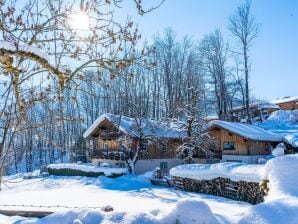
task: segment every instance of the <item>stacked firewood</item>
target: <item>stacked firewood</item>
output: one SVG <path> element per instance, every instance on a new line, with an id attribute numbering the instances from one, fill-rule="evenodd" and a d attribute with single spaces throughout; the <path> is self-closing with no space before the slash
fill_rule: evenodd
<path id="1" fill-rule="evenodd" d="M 221 177 L 210 180 L 197 180 L 186 178 L 174 177 L 174 185 L 176 189 L 214 195 L 229 198 L 234 200 L 248 202 L 252 204 L 256 204 L 260 203 L 264 201 L 265 191 L 261 187 L 259 183 L 243 181 L 233 181 L 227 178 L 221 178 Z"/>

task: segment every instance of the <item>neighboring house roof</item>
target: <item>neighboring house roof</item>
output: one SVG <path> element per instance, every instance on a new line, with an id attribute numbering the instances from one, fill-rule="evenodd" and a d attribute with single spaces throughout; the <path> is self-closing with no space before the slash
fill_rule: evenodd
<path id="1" fill-rule="evenodd" d="M 253 103 L 249 105 L 250 108 L 254 108 L 255 107 L 259 109 L 278 109 L 276 110 L 280 109 L 279 106 L 270 102 L 271 103 L 265 102 L 267 103 Z M 244 106 L 236 106 L 238 107 L 234 107 L 231 111 L 232 112 L 242 110 L 246 109 L 245 108 Z"/>
<path id="2" fill-rule="evenodd" d="M 284 141 L 288 143 L 294 147 L 298 147 L 298 135 L 297 133 L 295 134 L 286 135 L 284 138 Z"/>
<path id="3" fill-rule="evenodd" d="M 281 97 L 277 99 L 271 100 L 270 103 L 276 104 L 280 104 L 285 103 L 298 101 L 298 96 L 294 96 L 290 97 Z"/>
<path id="4" fill-rule="evenodd" d="M 154 120 L 146 119 L 141 119 L 141 129 L 144 135 L 150 135 L 154 136 L 158 138 L 164 138 L 179 139 L 185 137 L 186 133 L 180 128 L 178 123 L 172 122 L 162 122 Z M 97 129 L 103 121 L 107 120 L 114 124 L 122 132 L 133 137 L 138 137 L 140 132 L 138 131 L 138 127 L 135 119 L 129 117 L 117 115 L 107 113 L 102 115 L 97 119 L 94 122 L 86 131 L 83 135 L 84 138 L 88 138 L 92 136 L 92 135 Z"/>
<path id="5" fill-rule="evenodd" d="M 208 125 L 209 130 L 215 127 L 218 127 L 226 130 L 232 133 L 237 134 L 248 139 L 258 141 L 282 142 L 282 136 L 266 130 L 262 128 L 252 125 L 240 123 L 229 122 L 218 120 L 214 121 L 211 121 Z"/>

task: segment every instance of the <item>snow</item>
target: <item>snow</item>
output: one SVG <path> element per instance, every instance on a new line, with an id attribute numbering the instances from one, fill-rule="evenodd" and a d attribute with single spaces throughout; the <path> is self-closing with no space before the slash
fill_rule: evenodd
<path id="1" fill-rule="evenodd" d="M 90 224 L 97 223 L 110 224 L 114 223 L 155 224 L 177 224 L 230 223 L 249 224 L 258 223 L 263 224 L 298 223 L 298 180 L 297 176 L 298 164 L 298 155 L 286 155 L 274 158 L 263 165 L 249 165 L 233 163 L 226 163 L 216 166 L 216 170 L 223 169 L 222 173 L 229 173 L 237 178 L 240 173 L 245 177 L 247 174 L 263 172 L 262 178 L 269 180 L 269 193 L 265 198 L 265 202 L 254 206 L 243 202 L 239 202 L 215 196 L 181 191 L 168 188 L 160 187 L 151 185 L 148 179 L 143 175 L 136 176 L 132 175 L 126 175 L 115 179 L 102 176 L 98 178 L 76 177 L 55 177 L 51 176 L 43 178 L 25 180 L 21 179 L 21 175 L 8 176 L 4 177 L 5 184 L 0 196 L 0 210 L 4 204 L 11 205 L 59 206 L 61 207 L 47 208 L 56 213 L 41 219 L 34 218 L 10 217 L 0 215 L 0 223 L 41 224 L 63 223 L 68 224 Z M 110 212 L 104 212 L 103 208 L 108 205 L 115 209 Z M 9 206 L 4 209 L 18 209 L 22 206 Z M 71 209 L 66 209 L 61 206 L 74 207 Z M 201 170 L 205 171 L 206 167 L 202 166 Z M 34 208 L 40 210 L 44 208 Z M 238 171 L 233 173 L 234 169 Z"/>
<path id="2" fill-rule="evenodd" d="M 200 180 L 209 180 L 214 179 L 220 177 L 224 178 L 228 178 L 234 181 L 241 181 L 256 182 L 258 183 L 262 181 L 264 173 L 264 165 L 259 164 L 255 165 L 249 165 L 244 163 L 230 162 L 224 162 L 226 163 L 206 164 L 190 164 L 182 165 L 175 167 L 170 170 L 170 175 L 175 176 Z"/>
<path id="3" fill-rule="evenodd" d="M 137 137 L 139 134 L 136 123 L 135 119 L 124 116 L 117 115 L 106 113 L 97 118 L 92 125 L 88 128 L 84 134 L 83 133 L 84 138 L 89 138 L 92 134 L 100 125 L 103 121 L 108 120 L 113 123 L 117 128 L 118 126 L 120 131 L 133 137 Z M 184 137 L 187 134 L 181 130 L 176 123 L 172 122 L 166 123 L 168 122 L 162 122 L 154 120 L 142 119 L 141 122 L 141 127 L 144 135 L 153 135 L 160 138 L 175 138 L 175 139 Z"/>
<path id="4" fill-rule="evenodd" d="M 291 97 L 281 97 L 270 101 L 270 103 L 277 104 L 285 103 L 293 101 L 298 101 L 298 96 L 293 96 Z"/>
<path id="5" fill-rule="evenodd" d="M 286 198 L 288 199 L 283 199 L 262 203 L 251 207 L 241 220 L 240 219 L 239 224 L 252 224 L 256 223 L 261 224 L 280 224 L 285 223 L 290 224 L 294 224 L 298 223 L 298 200 L 296 199 L 290 199 Z"/>
<path id="6" fill-rule="evenodd" d="M 15 51 L 16 50 L 15 46 L 14 46 L 9 42 L 1 40 L 0 43 L 0 48 L 3 49 L 11 51 Z"/>
<path id="7" fill-rule="evenodd" d="M 268 102 L 265 102 L 261 103 L 251 103 L 249 106 L 250 108 L 257 107 L 260 109 L 279 109 L 279 106 L 275 104 Z M 238 107 L 234 107 L 232 110 L 232 112 L 235 111 L 244 109 L 244 106 L 236 106 Z"/>
<path id="8" fill-rule="evenodd" d="M 274 157 L 282 156 L 286 154 L 285 153 L 286 148 L 284 144 L 283 143 L 279 143 L 276 147 L 276 148 L 273 149 L 272 154 Z"/>
<path id="9" fill-rule="evenodd" d="M 126 168 L 118 168 L 104 167 L 100 167 L 89 164 L 84 164 L 66 163 L 60 164 L 52 164 L 48 165 L 48 168 L 55 169 L 67 169 L 78 170 L 86 172 L 104 173 L 106 176 L 110 176 L 113 174 L 126 174 L 128 173 L 128 169 Z"/>
<path id="10" fill-rule="evenodd" d="M 296 134 L 294 134 L 286 135 L 284 138 L 285 141 L 294 147 L 298 147 L 298 133 Z"/>
<path id="11" fill-rule="evenodd" d="M 173 210 L 168 216 L 174 216 L 178 222 L 178 223 L 183 224 L 215 224 L 219 223 L 219 222 L 214 215 L 207 204 L 203 201 L 201 200 L 187 199 L 183 199 L 178 202 L 176 206 Z"/>
<path id="12" fill-rule="evenodd" d="M 45 52 L 43 51 L 39 48 L 34 46 L 28 45 L 20 45 L 18 48 L 18 50 L 26 52 L 29 52 L 34 54 L 42 58 L 47 61 L 49 61 L 49 55 Z M 3 41 L 0 41 L 0 48 L 11 51 L 16 51 L 16 47 L 11 44 L 10 42 L 1 40 Z"/>
<path id="13" fill-rule="evenodd" d="M 109 178 L 102 176 L 98 178 L 76 177 L 55 177 L 51 176 L 37 179 L 22 180 L 19 176 L 14 176 L 4 177 L 4 181 L 9 179 L 12 182 L 6 182 L 0 196 L 0 209 L 4 209 L 1 205 L 5 204 L 14 205 L 32 205 L 55 206 L 59 205 L 62 207 L 48 208 L 57 213 L 42 219 L 32 219 L 26 218 L 22 223 L 69 223 L 73 224 L 74 219 L 77 223 L 81 222 L 85 224 L 94 223 L 130 223 L 141 224 L 145 223 L 150 224 L 176 224 L 177 218 L 181 224 L 187 218 L 192 221 L 191 223 L 225 223 L 236 223 L 251 206 L 247 203 L 234 201 L 220 197 L 209 195 L 187 192 L 151 185 L 150 181 L 143 175 L 136 176 L 132 175 L 127 175 L 117 178 Z M 112 206 L 115 211 L 109 212 L 103 212 L 102 208 L 108 205 Z M 75 207 L 80 207 L 77 209 L 65 210 L 62 206 Z M 20 207 L 4 207 L 7 209 L 17 209 Z M 0 217 L 0 223 L 8 217 Z M 96 210 L 89 207 L 98 207 Z M 14 223 L 13 221 L 3 223 Z M 44 208 L 34 208 L 41 210 Z"/>
<path id="14" fill-rule="evenodd" d="M 51 64 L 49 54 L 44 51 L 38 47 L 30 45 L 19 45 L 18 48 L 17 48 L 10 43 L 11 42 L 1 40 L 0 43 L 0 49 L 4 49 L 10 51 L 15 51 L 18 49 L 19 51 L 28 52 L 38 56 L 46 61 L 53 67 L 55 67 L 55 65 Z M 66 72 L 64 68 L 65 67 L 60 66 L 57 68 L 61 73 L 65 73 Z M 21 67 L 22 69 L 22 66 Z"/>
<path id="15" fill-rule="evenodd" d="M 260 127 L 253 125 L 246 124 L 240 123 L 229 122 L 218 120 L 214 120 L 216 121 L 211 121 L 208 125 L 208 129 L 210 129 L 214 127 L 219 127 L 227 130 L 235 134 L 237 134 L 248 139 L 254 140 L 257 141 L 264 141 L 281 142 L 282 140 L 282 136 L 280 135 L 264 129 Z"/>
<path id="16" fill-rule="evenodd" d="M 288 143 L 294 147 L 298 147 L 298 110 L 289 111 L 285 110 L 280 110 L 272 113 L 268 118 L 268 119 L 261 124 L 259 126 L 270 131 L 278 134 L 282 136 L 283 136 L 283 140 Z"/>
<path id="17" fill-rule="evenodd" d="M 244 216 L 238 223 L 244 224 L 253 223 L 262 223 L 266 224 L 277 223 L 298 223 L 298 187 L 297 189 L 298 183 L 297 173 L 298 167 L 298 154 L 282 156 L 275 158 L 267 162 L 265 166 L 265 178 L 269 179 L 269 187 L 270 189 L 264 203 L 251 207 Z"/>
<path id="18" fill-rule="evenodd" d="M 298 187 L 297 189 L 298 183 L 297 173 L 298 167 L 298 154 L 292 154 L 294 155 L 289 155 L 277 157 L 267 162 L 265 166 L 266 167 L 265 172 L 265 177 L 270 180 L 270 187 L 269 185 L 270 190 L 268 195 L 267 200 L 278 199 L 282 198 L 297 197 L 298 199 Z"/>
<path id="19" fill-rule="evenodd" d="M 40 49 L 40 48 L 34 46 L 28 45 L 21 45 L 20 47 L 19 45 L 19 50 L 21 51 L 33 53 L 33 54 L 38 56 L 43 59 L 47 61 L 50 61 L 50 58 L 48 54 Z"/>

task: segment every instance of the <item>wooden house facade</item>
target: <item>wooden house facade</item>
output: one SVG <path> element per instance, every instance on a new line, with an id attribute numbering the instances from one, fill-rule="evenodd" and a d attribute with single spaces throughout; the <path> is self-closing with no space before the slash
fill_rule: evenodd
<path id="1" fill-rule="evenodd" d="M 251 117 L 257 122 L 258 121 L 262 122 L 263 121 L 269 117 L 271 113 L 280 109 L 278 105 L 270 103 L 252 103 L 251 105 L 250 103 L 249 109 Z M 231 116 L 231 120 L 235 122 L 246 121 L 247 117 L 247 112 L 245 107 L 243 106 L 238 106 L 240 107 L 236 107 L 231 110 L 230 109 Z"/>
<path id="2" fill-rule="evenodd" d="M 270 154 L 272 150 L 278 143 L 282 141 L 282 136 L 276 134 L 253 125 L 238 123 L 221 121 L 217 120 L 219 121 L 214 121 L 209 124 L 208 130 L 216 142 L 215 146 L 216 150 L 221 151 L 221 161 L 226 162 L 236 162 L 257 163 L 259 158 L 263 158 Z"/>
<path id="3" fill-rule="evenodd" d="M 119 116 L 111 114 L 104 114 L 98 118 L 88 130 L 84 133 L 84 137 L 88 139 L 92 138 L 96 140 L 97 143 L 94 150 L 90 156 L 94 164 L 101 165 L 108 165 L 112 167 L 127 167 L 125 159 L 127 151 L 122 145 L 121 142 L 126 141 L 125 145 L 129 144 L 130 148 L 134 151 L 136 150 L 138 143 L 138 133 L 135 120 L 124 116 Z M 167 124 L 156 122 L 149 120 L 145 120 L 142 130 L 146 135 L 151 136 L 156 140 L 152 141 L 144 141 L 135 168 L 136 173 L 142 173 L 153 170 L 157 167 L 165 169 L 169 169 L 182 163 L 182 161 L 176 158 L 176 148 L 181 144 L 184 133 L 177 129 L 169 128 Z"/>
<path id="4" fill-rule="evenodd" d="M 271 101 L 271 103 L 273 103 L 279 106 L 281 108 L 279 109 L 286 110 L 294 110 L 298 109 L 298 96 L 293 96 L 295 97 L 285 97 L 277 99 Z"/>

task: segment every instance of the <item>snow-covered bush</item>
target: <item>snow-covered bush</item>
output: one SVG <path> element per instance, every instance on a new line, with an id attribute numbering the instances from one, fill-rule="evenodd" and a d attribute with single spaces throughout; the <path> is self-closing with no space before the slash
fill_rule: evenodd
<path id="1" fill-rule="evenodd" d="M 268 161 L 264 158 L 259 158 L 257 162 L 259 164 L 264 164 Z"/>
<path id="2" fill-rule="evenodd" d="M 274 157 L 277 157 L 285 155 L 286 147 L 284 144 L 285 143 L 280 143 L 276 146 L 277 147 L 273 149 L 272 154 Z"/>

